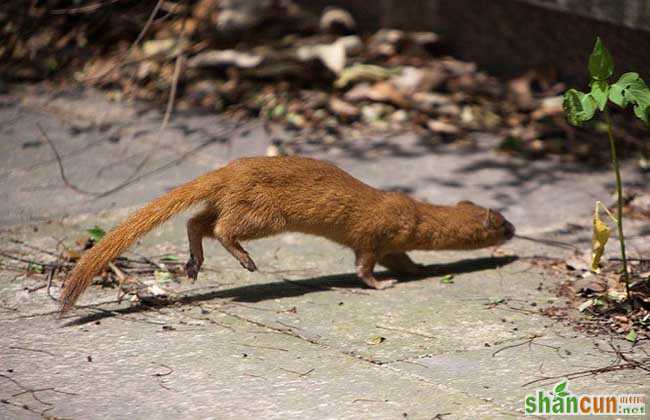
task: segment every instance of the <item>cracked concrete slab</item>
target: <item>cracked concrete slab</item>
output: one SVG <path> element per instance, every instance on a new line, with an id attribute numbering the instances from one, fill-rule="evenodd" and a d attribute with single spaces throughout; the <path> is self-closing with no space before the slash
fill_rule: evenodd
<path id="1" fill-rule="evenodd" d="M 483 400 L 497 403 L 504 412 L 524 414 L 522 402 L 526 395 L 532 394 L 538 389 L 548 389 L 571 374 L 615 364 L 617 357 L 607 341 L 582 337 L 566 329 L 553 329 L 550 334 L 534 338 L 524 336 L 517 340 L 504 342 L 499 346 L 462 352 L 451 352 L 441 355 L 425 357 L 407 362 L 395 362 L 390 365 L 397 370 L 414 373 L 426 378 L 442 382 L 455 389 L 461 389 Z M 573 393 L 612 394 L 620 393 L 626 388 L 630 392 L 646 394 L 650 393 L 650 385 L 634 369 L 598 376 L 587 374 L 570 380 L 570 388 Z M 629 351 L 633 344 L 617 339 L 611 345 L 620 346 L 622 351 Z"/>
<path id="2" fill-rule="evenodd" d="M 4 323 L 4 331 L 11 337 L 3 351 L 3 366 L 14 366 L 10 375 L 16 383 L 3 383 L 3 393 L 15 394 L 23 391 L 21 387 L 52 388 L 38 393 L 39 402 L 32 395 L 24 394 L 11 400 L 12 404 L 25 404 L 37 412 L 48 409 L 44 414 L 67 418 L 95 418 L 120 417 L 145 418 L 300 418 L 306 416 L 320 418 L 349 418 L 375 418 L 400 417 L 404 412 L 415 418 L 433 417 L 438 413 L 489 413 L 497 409 L 494 405 L 417 376 L 370 364 L 329 349 L 272 331 L 216 311 L 206 314 L 198 310 L 189 310 L 182 313 L 141 315 L 128 321 L 118 317 L 71 328 L 56 328 L 52 320 L 43 318 L 19 319 Z M 45 326 L 45 330 L 26 339 L 17 338 L 25 328 L 41 330 Z M 22 417 L 26 411 L 11 405 L 6 415 Z M 173 329 L 165 330 L 166 325 L 177 325 Z"/>
<path id="3" fill-rule="evenodd" d="M 516 239 L 496 251 L 413 253 L 413 259 L 431 266 L 428 275 L 405 279 L 389 290 L 366 290 L 354 276 L 351 252 L 319 238 L 288 234 L 245 244 L 261 271 L 249 274 L 216 243 L 207 242 L 205 269 L 194 284 L 182 279 L 158 284 L 169 293 L 172 302 L 153 308 L 115 301 L 117 291 L 93 286 L 80 301 L 82 308 L 62 320 L 55 318 L 56 304 L 48 296 L 41 277 L 23 276 L 26 263 L 1 256 L 0 281 L 0 400 L 0 418 L 29 418 L 47 415 L 70 418 L 134 417 L 139 418 L 429 418 L 520 417 L 524 396 L 540 384 L 523 385 L 533 380 L 611 364 L 614 357 L 603 340 L 587 336 L 540 314 L 538 309 L 563 302 L 553 291 L 563 279 L 530 262 L 533 255 L 567 256 L 590 240 L 589 226 L 594 200 L 608 198 L 612 180 L 609 173 L 550 162 L 526 162 L 492 153 L 492 137 L 478 136 L 478 148 L 464 151 L 450 146 L 432 148 L 420 138 L 402 136 L 391 139 L 348 140 L 327 151 L 306 144 L 304 153 L 331 160 L 374 186 L 402 190 L 434 202 L 450 203 L 465 197 L 503 210 L 523 234 L 568 242 L 568 248 Z M 214 142 L 193 154 L 206 138 L 222 136 L 231 123 L 208 116 L 178 114 L 163 135 L 156 135 L 160 115 L 147 109 L 106 103 L 97 92 L 68 93 L 51 98 L 28 90 L 21 100 L 0 109 L 1 130 L 0 247 L 5 254 L 47 257 L 30 247 L 54 250 L 60 242 L 71 244 L 94 224 L 107 228 L 119 222 L 140 203 L 235 156 L 264 153 L 270 140 L 259 124 L 237 129 L 228 142 Z M 61 150 L 70 179 L 84 188 L 101 189 L 119 184 L 148 155 L 144 173 L 185 157 L 106 197 L 94 198 L 78 194 L 62 185 L 56 162 L 34 127 L 38 120 Z M 172 255 L 187 258 L 184 215 L 142 239 L 127 255 Z M 573 379 L 571 389 L 586 392 L 648 392 L 647 376 L 635 369 Z M 647 224 L 630 223 L 632 253 L 647 251 Z M 631 183 L 645 181 L 629 168 L 625 178 Z M 647 345 L 633 347 L 617 341 L 624 351 L 647 351 Z M 442 275 L 453 274 L 453 283 L 442 283 Z M 153 278 L 139 278 L 147 284 L 157 283 Z"/>

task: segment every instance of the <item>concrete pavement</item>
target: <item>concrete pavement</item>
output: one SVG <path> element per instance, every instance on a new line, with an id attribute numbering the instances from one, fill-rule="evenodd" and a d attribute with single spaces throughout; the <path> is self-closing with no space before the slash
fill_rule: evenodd
<path id="1" fill-rule="evenodd" d="M 115 302 L 115 290 L 92 287 L 79 303 L 84 307 L 60 320 L 52 314 L 57 308 L 42 286 L 43 278 L 20 276 L 21 263 L 3 257 L 0 272 L 0 418 L 58 417 L 63 418 L 423 418 L 521 417 L 524 397 L 540 386 L 550 388 L 561 376 L 616 363 L 607 338 L 588 336 L 538 313 L 540 308 L 564 305 L 554 291 L 565 278 L 532 262 L 530 256 L 569 256 L 567 249 L 516 239 L 498 249 L 472 252 L 413 253 L 414 260 L 434 266 L 435 275 L 406 279 L 390 290 L 366 290 L 354 276 L 351 252 L 319 238 L 288 234 L 246 244 L 261 272 L 248 273 L 216 243 L 207 244 L 206 268 L 194 285 L 183 278 L 158 284 L 169 293 L 172 303 L 154 308 Z M 0 245 L 3 252 L 50 258 L 15 241 L 51 250 L 62 240 L 69 244 L 95 224 L 108 228 L 144 201 L 236 156 L 264 153 L 270 140 L 257 123 L 238 130 L 223 140 L 232 122 L 205 115 L 177 115 L 164 133 L 156 133 L 161 115 L 145 108 L 106 102 L 98 92 L 67 92 L 49 96 L 30 87 L 2 99 L 8 104 L 0 109 L 2 176 L 0 183 Z M 401 136 L 389 139 L 348 140 L 327 151 L 305 145 L 304 154 L 330 159 L 373 186 L 403 190 L 434 202 L 450 203 L 465 198 L 503 210 L 523 234 L 562 241 L 584 248 L 589 239 L 589 218 L 595 199 L 608 200 L 612 177 L 607 169 L 594 170 L 551 162 L 525 162 L 491 152 L 495 139 L 480 135 L 474 150 L 428 144 L 425 139 Z M 570 380 L 572 392 L 650 393 L 647 376 L 640 370 L 622 370 Z M 174 254 L 183 259 L 187 256 L 183 216 L 144 238 L 132 251 L 144 255 Z M 96 198 L 76 193 L 63 185 L 56 162 L 34 126 L 38 121 L 62 153 L 69 180 L 86 189 L 98 192 L 119 184 L 148 156 L 142 180 L 105 197 Z M 630 223 L 632 252 L 647 253 L 647 225 Z M 613 343 L 636 356 L 649 346 L 614 339 Z M 624 178 L 630 183 L 645 181 L 629 169 Z M 453 283 L 442 283 L 443 274 L 453 274 Z M 544 378 L 550 380 L 526 386 L 531 381 Z M 154 285 L 154 278 L 140 279 Z"/>

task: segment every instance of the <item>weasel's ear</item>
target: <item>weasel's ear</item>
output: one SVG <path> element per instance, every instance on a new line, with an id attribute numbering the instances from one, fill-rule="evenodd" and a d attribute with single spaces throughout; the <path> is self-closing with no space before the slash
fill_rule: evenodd
<path id="1" fill-rule="evenodd" d="M 488 208 L 486 212 L 486 216 L 484 220 L 483 225 L 486 229 L 493 228 L 495 225 L 492 211 Z"/>
<path id="2" fill-rule="evenodd" d="M 475 203 L 471 201 L 466 200 L 462 200 L 457 203 L 458 206 L 469 206 L 467 205 L 475 206 Z"/>

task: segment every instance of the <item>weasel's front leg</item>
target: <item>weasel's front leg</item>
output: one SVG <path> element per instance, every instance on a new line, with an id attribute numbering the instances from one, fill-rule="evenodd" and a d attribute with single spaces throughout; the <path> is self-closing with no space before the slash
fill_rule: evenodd
<path id="1" fill-rule="evenodd" d="M 373 271 L 376 261 L 375 254 L 368 252 L 356 252 L 356 268 L 358 277 L 368 286 L 375 289 L 383 289 L 391 287 L 398 281 L 393 279 L 381 280 L 377 280 L 374 276 Z"/>
<path id="2" fill-rule="evenodd" d="M 418 274 L 421 270 L 422 266 L 416 263 L 405 253 L 394 253 L 392 254 L 388 254 L 379 259 L 378 264 L 379 264 L 387 268 L 391 271 L 396 273 L 403 274 L 413 275 Z"/>

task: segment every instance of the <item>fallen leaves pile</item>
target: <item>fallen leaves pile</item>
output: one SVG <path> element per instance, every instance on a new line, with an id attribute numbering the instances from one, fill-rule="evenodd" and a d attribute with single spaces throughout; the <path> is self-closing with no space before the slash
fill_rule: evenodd
<path id="1" fill-rule="evenodd" d="M 646 260 L 633 259 L 629 261 L 630 281 L 630 296 L 628 300 L 624 284 L 621 280 L 621 261 L 608 261 L 598 274 L 579 268 L 574 267 L 570 260 L 567 264 L 575 275 L 575 279 L 567 284 L 564 294 L 575 302 L 577 309 L 584 314 L 591 323 L 582 325 L 596 332 L 600 332 L 604 329 L 625 336 L 629 341 L 634 342 L 644 339 L 650 339 L 650 261 Z"/>
<path id="2" fill-rule="evenodd" d="M 109 263 L 96 277 L 94 284 L 118 290 L 115 302 L 120 303 L 126 295 L 130 295 L 129 301 L 154 305 L 175 297 L 180 287 L 180 279 L 185 278 L 184 263 L 174 254 L 165 254 L 154 256 L 146 256 L 133 253 L 129 256 L 120 256 Z M 16 239 L 9 239 L 16 249 L 10 252 L 0 251 L 0 269 L 17 273 L 17 277 L 23 277 L 29 280 L 25 289 L 30 293 L 45 289 L 50 298 L 59 302 L 49 289 L 62 287 L 65 279 L 85 252 L 101 240 L 106 232 L 101 228 L 96 226 L 77 238 L 72 244 L 65 245 L 61 240 L 56 250 L 44 249 Z"/>
<path id="3" fill-rule="evenodd" d="M 610 210 L 601 203 L 597 201 L 593 219 L 592 248 L 591 252 L 578 253 L 564 262 L 555 262 L 555 268 L 564 271 L 568 270 L 573 278 L 561 286 L 559 293 L 569 298 L 573 306 L 585 315 L 589 321 L 583 327 L 601 333 L 603 328 L 626 337 L 629 341 L 634 342 L 643 339 L 650 339 L 650 260 L 639 257 L 629 257 L 627 271 L 629 273 L 627 285 L 624 278 L 622 260 L 618 257 L 604 258 L 604 252 L 612 230 L 616 226 L 617 220 Z M 625 200 L 624 214 L 627 218 L 648 220 L 647 214 L 650 195 L 639 192 L 632 192 Z"/>
<path id="4" fill-rule="evenodd" d="M 354 19 L 344 9 L 327 8 L 320 17 L 309 14 L 288 0 L 277 2 L 257 2 L 249 0 L 149 1 L 111 0 L 73 8 L 63 0 L 33 2 L 25 11 L 24 2 L 10 0 L 0 15 L 8 42 L 0 47 L 1 78 L 27 80 L 55 78 L 66 84 L 72 78 L 83 85 L 103 87 L 111 99 L 160 101 L 177 110 L 200 108 L 214 113 L 229 113 L 244 117 L 255 116 L 284 127 L 297 134 L 273 153 L 300 153 L 300 144 L 308 136 L 326 146 L 341 141 L 362 141 L 371 133 L 413 132 L 432 145 L 449 142 L 472 144 L 474 131 L 497 134 L 502 151 L 535 158 L 551 154 L 567 159 L 599 164 L 608 160 L 608 150 L 593 132 L 605 129 L 597 122 L 578 130 L 565 123 L 561 95 L 566 89 L 553 72 L 531 71 L 510 81 L 501 81 L 479 70 L 475 64 L 446 56 L 444 41 L 432 32 L 413 32 L 384 29 L 368 35 L 356 35 Z M 635 156 L 643 170 L 648 168 L 649 149 L 642 126 L 626 120 L 616 134 L 628 156 Z"/>

